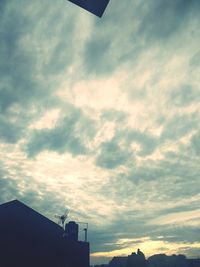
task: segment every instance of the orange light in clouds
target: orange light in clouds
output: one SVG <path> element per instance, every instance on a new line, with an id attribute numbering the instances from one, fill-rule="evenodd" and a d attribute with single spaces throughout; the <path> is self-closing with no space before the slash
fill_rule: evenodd
<path id="1" fill-rule="evenodd" d="M 146 257 L 148 257 L 155 254 L 164 253 L 168 255 L 174 254 L 178 254 L 181 252 L 179 251 L 184 251 L 184 248 L 188 246 L 188 247 L 193 248 L 200 248 L 200 243 L 183 243 L 185 244 L 177 243 L 172 243 L 159 240 L 154 241 L 150 240 L 147 240 L 143 242 L 138 242 L 138 245 L 135 245 L 131 247 L 128 247 L 116 250 L 105 252 L 96 252 L 91 254 L 91 257 L 106 257 L 111 258 L 115 256 L 125 256 L 129 255 L 134 252 L 136 252 L 139 247 L 144 253 Z M 149 238 L 144 238 L 147 239 Z"/>

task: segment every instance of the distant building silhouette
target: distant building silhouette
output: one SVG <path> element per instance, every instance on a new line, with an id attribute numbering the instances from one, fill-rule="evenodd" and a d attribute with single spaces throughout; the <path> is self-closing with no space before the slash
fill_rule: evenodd
<path id="1" fill-rule="evenodd" d="M 189 267 L 200 267 L 200 258 L 198 259 L 188 259 Z"/>
<path id="2" fill-rule="evenodd" d="M 137 253 L 133 253 L 127 257 L 115 257 L 110 261 L 108 266 L 111 267 L 145 267 L 147 266 L 147 262 L 143 253 L 138 249 Z"/>
<path id="3" fill-rule="evenodd" d="M 127 265 L 127 257 L 114 257 L 109 263 L 108 267 L 126 267 Z"/>
<path id="4" fill-rule="evenodd" d="M 188 267 L 190 266 L 188 261 L 184 255 L 176 255 L 168 256 L 164 254 L 158 254 L 150 257 L 148 259 L 149 266 L 156 267 Z"/>
<path id="5" fill-rule="evenodd" d="M 154 255 L 146 259 L 144 253 L 139 249 L 138 248 L 137 253 L 134 252 L 130 255 L 126 257 L 115 257 L 109 262 L 108 267 L 200 267 L 200 259 L 188 259 L 183 255 L 176 255 L 168 256 L 164 254 L 160 254 Z"/>
<path id="6" fill-rule="evenodd" d="M 129 257 L 128 255 L 127 262 L 127 266 L 125 267 L 147 267 L 147 261 L 146 261 L 144 253 L 139 249 L 138 248 L 137 253 L 132 253 Z"/>
<path id="7" fill-rule="evenodd" d="M 64 234 L 63 228 L 27 206 L 19 201 L 15 200 L 10 202 L 0 205 L 0 267 L 77 267 L 89 267 L 89 243 L 87 242 L 78 241 L 78 226 L 75 222 L 71 222 L 66 225 L 66 233 Z"/>

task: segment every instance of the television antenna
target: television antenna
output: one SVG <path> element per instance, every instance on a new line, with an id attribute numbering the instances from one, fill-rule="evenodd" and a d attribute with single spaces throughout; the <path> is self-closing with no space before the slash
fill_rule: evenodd
<path id="1" fill-rule="evenodd" d="M 58 224 L 62 226 L 62 227 L 64 230 L 65 222 L 67 219 L 69 214 L 69 210 L 67 208 L 63 215 L 55 215 L 54 217 L 58 219 Z"/>

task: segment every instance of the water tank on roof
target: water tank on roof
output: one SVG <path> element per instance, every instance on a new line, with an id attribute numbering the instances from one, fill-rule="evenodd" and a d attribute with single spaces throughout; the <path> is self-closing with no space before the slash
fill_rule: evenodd
<path id="1" fill-rule="evenodd" d="M 78 224 L 74 221 L 71 221 L 65 225 L 65 232 L 67 239 L 75 241 L 78 241 L 78 236 L 79 228 Z"/>

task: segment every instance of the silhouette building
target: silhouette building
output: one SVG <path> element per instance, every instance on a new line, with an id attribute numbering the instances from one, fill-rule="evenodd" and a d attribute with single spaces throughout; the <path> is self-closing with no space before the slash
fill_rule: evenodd
<path id="1" fill-rule="evenodd" d="M 89 242 L 78 241 L 78 225 L 74 222 L 70 222 L 66 225 L 66 229 L 64 232 L 63 228 L 34 210 L 17 200 L 15 200 L 10 202 L 0 205 L 0 267 L 14 267 L 18 266 L 23 267 L 42 267 L 46 266 L 51 267 L 89 267 Z"/>
<path id="2" fill-rule="evenodd" d="M 108 267 L 200 267 L 200 259 L 187 259 L 186 256 L 180 254 L 178 255 L 174 255 L 168 256 L 164 254 L 157 254 L 152 256 L 147 259 L 145 257 L 144 253 L 139 249 L 138 248 L 137 253 L 133 252 L 131 255 L 124 257 L 115 257 L 109 262 Z"/>

